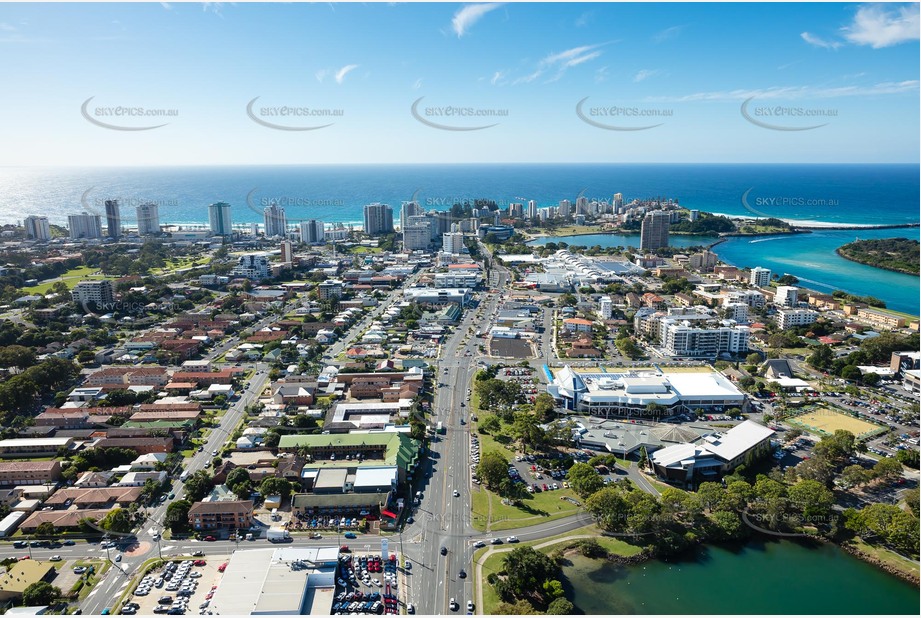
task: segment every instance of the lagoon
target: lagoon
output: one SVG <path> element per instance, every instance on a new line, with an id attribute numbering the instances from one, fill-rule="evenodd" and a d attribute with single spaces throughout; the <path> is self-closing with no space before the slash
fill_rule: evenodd
<path id="1" fill-rule="evenodd" d="M 885 301 L 889 309 L 919 315 L 919 296 L 921 289 L 919 277 L 880 269 L 847 260 L 837 255 L 835 249 L 858 238 L 865 239 L 902 237 L 918 238 L 918 228 L 841 230 L 818 230 L 810 233 L 763 236 L 728 237 L 712 249 L 722 261 L 742 268 L 760 266 L 771 269 L 775 274 L 793 274 L 808 288 L 827 293 L 838 290 L 860 295 L 873 295 Z M 542 238 L 533 242 L 542 245 L 551 242 L 565 242 L 571 245 L 599 245 L 603 247 L 638 246 L 639 234 L 593 234 Z M 705 236 L 671 235 L 670 244 L 676 247 L 713 244 L 717 238 Z"/>
<path id="2" fill-rule="evenodd" d="M 919 589 L 848 554 L 832 543 L 810 546 L 787 540 L 754 540 L 736 550 L 707 545 L 683 560 L 651 561 L 639 565 L 626 567 L 578 556 L 570 557 L 571 564 L 564 567 L 566 595 L 584 614 L 873 614 L 919 614 Z"/>

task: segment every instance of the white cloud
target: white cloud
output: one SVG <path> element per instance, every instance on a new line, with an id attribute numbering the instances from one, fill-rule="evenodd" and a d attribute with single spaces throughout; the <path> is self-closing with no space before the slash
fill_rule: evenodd
<path id="1" fill-rule="evenodd" d="M 530 83 L 537 79 L 544 73 L 543 69 L 537 69 L 532 73 L 515 79 L 512 83 L 512 85 L 516 85 L 522 83 Z"/>
<path id="2" fill-rule="evenodd" d="M 589 24 L 593 17 L 594 11 L 586 11 L 579 16 L 575 21 L 575 27 L 583 27 Z"/>
<path id="3" fill-rule="evenodd" d="M 160 2 L 160 4 L 164 9 L 168 10 L 172 10 L 172 6 L 167 2 Z"/>
<path id="4" fill-rule="evenodd" d="M 7 23 L 0 22 L 0 31 L 11 32 L 16 30 L 17 29 L 13 26 Z"/>
<path id="5" fill-rule="evenodd" d="M 457 11 L 452 19 L 452 29 L 459 38 L 469 31 L 470 28 L 486 14 L 502 6 L 502 3 L 485 3 L 483 4 L 476 4 L 466 5 Z"/>
<path id="6" fill-rule="evenodd" d="M 604 66 L 596 70 L 594 79 L 595 83 L 600 83 L 605 81 L 609 78 L 608 71 L 608 67 Z"/>
<path id="7" fill-rule="evenodd" d="M 879 4 L 865 5 L 859 7 L 855 16 L 853 24 L 842 28 L 845 37 L 849 42 L 859 45 L 868 45 L 875 49 L 893 46 L 906 42 L 919 40 L 919 31 L 921 31 L 921 12 L 917 3 L 907 5 L 897 6 Z"/>
<path id="8" fill-rule="evenodd" d="M 640 82 L 655 76 L 660 75 L 661 71 L 657 69 L 653 70 L 647 69 L 642 69 L 635 74 L 633 80 L 635 82 Z"/>
<path id="9" fill-rule="evenodd" d="M 356 64 L 350 64 L 345 66 L 344 66 L 337 71 L 335 75 L 335 79 L 338 84 L 342 84 L 347 74 L 360 66 Z"/>
<path id="10" fill-rule="evenodd" d="M 677 26 L 669 27 L 659 32 L 652 36 L 652 41 L 655 43 L 660 43 L 673 38 L 677 37 L 686 26 L 684 25 L 679 25 Z"/>
<path id="11" fill-rule="evenodd" d="M 315 77 L 317 81 L 322 82 L 329 73 L 329 71 L 325 69 L 321 69 L 317 71 L 316 70 Z"/>
<path id="12" fill-rule="evenodd" d="M 829 49 L 837 49 L 842 46 L 842 43 L 835 41 L 828 41 L 810 33 L 803 31 L 800 35 L 805 42 L 817 47 Z"/>
<path id="13" fill-rule="evenodd" d="M 412 87 L 415 91 L 421 88 L 423 84 L 423 78 L 418 78 L 414 83 Z"/>
<path id="14" fill-rule="evenodd" d="M 867 86 L 846 86 L 827 88 L 819 88 L 808 86 L 781 86 L 762 89 L 739 89 L 728 91 L 712 91 L 695 93 L 678 97 L 651 97 L 650 101 L 692 102 L 701 101 L 742 101 L 754 97 L 760 99 L 783 99 L 788 100 L 821 99 L 851 96 L 869 96 L 910 93 L 918 93 L 921 82 L 917 80 L 907 80 L 898 82 L 883 82 Z"/>
<path id="15" fill-rule="evenodd" d="M 506 77 L 507 73 L 506 71 L 496 71 L 491 78 L 489 82 L 493 85 L 497 85 Z"/>

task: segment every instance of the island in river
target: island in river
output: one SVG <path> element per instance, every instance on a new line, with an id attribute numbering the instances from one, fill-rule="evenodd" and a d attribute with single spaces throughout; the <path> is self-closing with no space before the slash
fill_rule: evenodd
<path id="1" fill-rule="evenodd" d="M 904 238 L 884 238 L 876 239 L 856 240 L 836 249 L 837 254 L 846 259 L 877 268 L 908 274 L 919 275 L 919 240 Z"/>

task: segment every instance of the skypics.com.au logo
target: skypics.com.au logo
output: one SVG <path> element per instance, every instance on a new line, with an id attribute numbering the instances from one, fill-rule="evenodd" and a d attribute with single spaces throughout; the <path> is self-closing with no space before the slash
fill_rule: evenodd
<path id="1" fill-rule="evenodd" d="M 290 121 L 297 121 L 303 123 L 305 119 L 321 119 L 340 118 L 344 116 L 344 110 L 340 108 L 313 108 L 308 106 L 294 105 L 256 106 L 256 102 L 261 98 L 257 96 L 248 102 L 246 109 L 246 113 L 250 120 L 259 125 L 273 130 L 295 132 L 312 131 L 332 127 L 336 122 L 330 122 L 323 124 L 289 124 Z"/>
<path id="2" fill-rule="evenodd" d="M 768 218 L 777 217 L 777 214 L 769 214 L 764 209 L 779 208 L 816 208 L 825 211 L 830 208 L 840 207 L 840 200 L 833 198 L 819 198 L 796 195 L 779 195 L 753 196 L 754 186 L 742 193 L 741 204 L 746 210 L 762 218 Z M 826 213 L 818 212 L 811 215 L 804 215 L 805 218 L 812 218 Z"/>
<path id="3" fill-rule="evenodd" d="M 839 110 L 832 108 L 808 107 L 788 105 L 751 105 L 757 97 L 751 96 L 741 104 L 740 112 L 744 119 L 755 126 L 775 131 L 788 132 L 796 132 L 813 130 L 826 126 L 829 122 L 824 122 L 820 124 L 801 124 L 819 119 L 832 118 L 838 118 Z"/>
<path id="4" fill-rule="evenodd" d="M 647 130 L 662 126 L 665 122 L 638 125 L 622 124 L 626 121 L 646 121 L 650 119 L 669 118 L 674 117 L 674 110 L 667 108 L 641 107 L 637 106 L 598 106 L 586 107 L 586 102 L 591 97 L 585 97 L 577 103 L 575 108 L 576 114 L 580 120 L 594 127 L 610 131 L 631 132 Z M 601 119 L 610 119 L 605 122 Z"/>
<path id="5" fill-rule="evenodd" d="M 429 127 L 445 131 L 462 132 L 479 131 L 497 126 L 502 123 L 497 122 L 489 124 L 464 124 L 464 121 L 474 121 L 485 118 L 505 118 L 509 116 L 509 110 L 505 108 L 480 108 L 469 106 L 458 106 L 452 105 L 419 107 L 425 97 L 420 97 L 411 104 L 411 115 L 419 122 Z"/>
<path id="6" fill-rule="evenodd" d="M 169 122 L 158 124 L 142 124 L 152 118 L 175 118 L 179 116 L 179 110 L 174 108 L 149 108 L 142 106 L 132 105 L 91 106 L 91 102 L 96 98 L 92 96 L 85 100 L 80 107 L 81 114 L 85 120 L 98 127 L 110 130 L 128 132 L 147 131 L 167 126 Z"/>

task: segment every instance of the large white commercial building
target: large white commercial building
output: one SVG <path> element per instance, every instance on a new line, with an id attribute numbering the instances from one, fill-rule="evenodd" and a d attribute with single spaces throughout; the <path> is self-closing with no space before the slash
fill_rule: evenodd
<path id="1" fill-rule="evenodd" d="M 404 300 L 411 302 L 416 302 L 426 304 L 443 304 L 456 303 L 464 307 L 470 300 L 470 290 L 465 288 L 408 288 L 403 291 Z"/>
<path id="2" fill-rule="evenodd" d="M 71 239 L 102 239 L 101 216 L 85 213 L 68 215 L 68 225 L 70 232 Z"/>
<path id="3" fill-rule="evenodd" d="M 436 273 L 434 279 L 435 288 L 475 288 L 481 281 L 482 277 L 479 271 L 470 271 L 459 270 L 455 271 L 450 271 L 446 273 Z"/>
<path id="4" fill-rule="evenodd" d="M 692 487 L 703 481 L 713 481 L 742 465 L 767 454 L 771 447 L 769 442 L 775 431 L 750 420 L 746 420 L 723 434 L 714 434 L 705 436 L 698 441 L 675 444 L 656 451 L 650 457 L 653 467 L 658 475 L 666 479 L 685 483 Z"/>
<path id="5" fill-rule="evenodd" d="M 410 217 L 410 223 L 402 229 L 403 241 L 403 246 L 406 251 L 425 251 L 429 249 L 431 245 L 432 229 L 432 223 L 427 217 L 421 216 Z"/>
<path id="6" fill-rule="evenodd" d="M 664 374 L 652 371 L 616 373 L 588 372 L 578 372 L 567 366 L 556 372 L 552 381 L 547 387 L 547 391 L 563 408 L 605 418 L 618 417 L 664 417 L 689 411 L 706 410 L 720 411 L 733 407 L 745 410 L 748 398 L 720 373 L 712 371 Z M 648 409 L 649 404 L 658 404 L 654 412 Z"/>
<path id="7" fill-rule="evenodd" d="M 28 238 L 41 241 L 47 241 L 51 239 L 50 228 L 48 218 L 44 216 L 30 216 L 25 218 L 24 223 L 24 227 Z"/>
<path id="8" fill-rule="evenodd" d="M 216 614 L 237 615 L 330 615 L 334 599 L 339 547 L 302 547 L 287 546 L 237 550 L 233 552 L 210 602 L 209 610 Z"/>
<path id="9" fill-rule="evenodd" d="M 741 303 L 745 303 L 751 308 L 759 308 L 764 307 L 766 300 L 764 294 L 760 292 L 752 290 L 728 290 L 724 297 L 724 304 Z"/>

